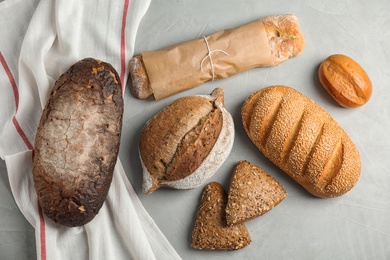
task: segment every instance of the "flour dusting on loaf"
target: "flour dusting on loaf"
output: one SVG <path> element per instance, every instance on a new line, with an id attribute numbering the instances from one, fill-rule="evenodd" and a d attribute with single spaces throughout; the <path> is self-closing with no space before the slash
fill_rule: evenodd
<path id="1" fill-rule="evenodd" d="M 272 65 L 277 65 L 293 57 L 298 55 L 304 50 L 305 44 L 303 36 L 300 29 L 299 22 L 297 17 L 293 15 L 278 15 L 274 16 L 269 16 L 262 19 L 267 35 L 270 47 L 271 47 L 271 52 L 274 57 L 274 61 Z"/>
<path id="2" fill-rule="evenodd" d="M 68 226 L 81 226 L 92 220 L 99 211 L 105 200 L 110 186 L 119 150 L 123 111 L 123 105 L 122 90 L 118 74 L 110 64 L 91 58 L 86 58 L 74 64 L 57 80 L 47 103 L 43 111 L 35 139 L 35 147 L 33 159 L 33 175 L 35 187 L 39 202 L 46 216 L 58 223 Z"/>

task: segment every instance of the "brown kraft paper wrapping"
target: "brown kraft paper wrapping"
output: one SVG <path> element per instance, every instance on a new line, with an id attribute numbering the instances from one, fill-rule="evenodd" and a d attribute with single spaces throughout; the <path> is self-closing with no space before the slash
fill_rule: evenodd
<path id="1" fill-rule="evenodd" d="M 206 37 L 193 40 L 181 43 L 156 51 L 148 51 L 142 52 L 143 60 L 155 99 L 157 100 L 194 87 L 214 79 L 222 79 L 246 70 L 257 67 L 266 66 L 272 63 L 272 56 L 265 29 L 261 20 L 258 20 L 239 27 L 220 31 Z M 210 62 L 210 57 L 212 60 L 212 65 Z"/>

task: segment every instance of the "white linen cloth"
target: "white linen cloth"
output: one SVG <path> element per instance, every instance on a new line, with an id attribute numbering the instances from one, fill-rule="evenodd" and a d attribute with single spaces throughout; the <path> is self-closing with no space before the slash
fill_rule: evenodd
<path id="1" fill-rule="evenodd" d="M 150 0 L 103 0 L 99 1 L 61 0 L 6 0 L 0 3 L 0 84 L 1 88 L 0 105 L 0 157 L 5 160 L 11 188 L 14 198 L 22 213 L 36 230 L 37 259 L 181 259 L 143 207 L 133 188 L 127 178 L 119 158 L 115 169 L 112 184 L 107 198 L 98 215 L 89 223 L 81 227 L 70 228 L 54 223 L 43 214 L 38 204 L 31 173 L 33 144 L 38 123 L 44 106 L 56 79 L 74 63 L 85 57 L 93 57 L 110 63 L 117 69 L 124 89 L 128 75 L 128 63 L 133 54 L 135 38 L 138 26 L 150 3 Z"/>

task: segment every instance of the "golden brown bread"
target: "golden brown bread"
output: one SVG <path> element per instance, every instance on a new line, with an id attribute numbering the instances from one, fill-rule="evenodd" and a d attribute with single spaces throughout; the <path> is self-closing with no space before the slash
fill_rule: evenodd
<path id="1" fill-rule="evenodd" d="M 189 96 L 178 99 L 155 115 L 144 127 L 141 134 L 139 146 L 140 157 L 143 170 L 143 192 L 151 193 L 160 187 L 168 187 L 178 189 L 189 189 L 197 187 L 213 175 L 230 153 L 234 138 L 234 125 L 230 114 L 223 106 L 224 93 L 223 89 L 217 88 L 210 95 L 196 96 Z"/>
<path id="2" fill-rule="evenodd" d="M 354 187 L 360 175 L 361 164 L 358 150 L 352 140 L 336 121 L 322 108 L 313 101 L 299 92 L 289 87 L 283 86 L 273 86 L 259 90 L 248 97 L 242 107 L 242 119 L 243 125 L 249 137 L 264 155 L 312 194 L 321 197 L 331 197 L 340 196 Z"/>
<path id="3" fill-rule="evenodd" d="M 269 16 L 262 19 L 263 24 L 268 38 L 269 44 L 271 48 L 271 53 L 274 58 L 274 62 L 269 65 L 278 65 L 292 57 L 299 55 L 303 50 L 305 46 L 304 38 L 301 31 L 297 17 L 293 15 L 279 15 L 275 16 Z"/>
<path id="4" fill-rule="evenodd" d="M 251 238 L 244 224 L 240 224 L 229 226 L 227 226 L 225 209 L 227 201 L 227 196 L 222 186 L 216 182 L 211 182 L 204 188 L 201 199 L 200 205 L 198 209 L 196 220 L 192 234 L 192 241 L 191 246 L 196 249 L 205 250 L 237 250 L 243 248 L 251 243 Z"/>
<path id="5" fill-rule="evenodd" d="M 342 106 L 349 108 L 359 107 L 367 103 L 371 96 L 372 92 L 372 84 L 370 78 L 361 66 L 355 61 L 346 55 L 336 54 L 328 57 L 321 63 L 318 72 L 319 79 L 322 85 L 335 100 L 338 103 Z"/>
<path id="6" fill-rule="evenodd" d="M 297 17 L 293 15 L 277 15 L 273 16 L 269 16 L 262 19 L 262 23 L 264 27 L 272 57 L 267 64 L 261 66 L 273 66 L 278 65 L 292 57 L 299 55 L 303 50 L 305 46 L 304 38 L 300 29 Z M 132 58 L 129 65 L 130 69 L 130 77 L 132 81 L 132 91 L 134 96 L 141 99 L 145 99 L 152 95 L 153 92 L 143 60 L 142 55 L 139 55 Z"/>
<path id="7" fill-rule="evenodd" d="M 86 58 L 73 65 L 57 80 L 47 103 L 43 111 L 35 139 L 35 147 L 33 159 L 33 175 L 35 187 L 39 202 L 45 214 L 54 221 L 69 226 L 81 226 L 92 220 L 99 211 L 105 200 L 110 186 L 119 150 L 123 110 L 122 90 L 118 74 L 110 64 L 90 58 Z"/>
<path id="8" fill-rule="evenodd" d="M 262 215 L 269 211 L 281 202 L 287 195 L 287 193 L 283 186 L 271 176 L 254 164 L 245 160 L 241 160 L 237 164 L 231 178 L 228 194 L 228 200 L 226 208 L 226 219 L 229 226 L 244 222 Z"/>

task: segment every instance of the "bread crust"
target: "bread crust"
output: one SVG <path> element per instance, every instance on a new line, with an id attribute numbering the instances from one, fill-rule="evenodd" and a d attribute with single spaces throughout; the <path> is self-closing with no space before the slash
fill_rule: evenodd
<path id="1" fill-rule="evenodd" d="M 274 63 L 269 65 L 278 65 L 292 57 L 299 55 L 303 50 L 305 46 L 305 42 L 299 24 L 297 17 L 293 15 L 278 15 L 274 16 L 269 16 L 262 19 L 263 24 L 266 31 L 270 47 L 271 47 L 271 52 L 274 57 Z"/>
<path id="2" fill-rule="evenodd" d="M 292 57 L 299 55 L 303 50 L 305 46 L 304 38 L 301 31 L 297 17 L 293 15 L 277 15 L 273 16 L 269 16 L 262 19 L 262 22 L 266 32 L 271 52 L 273 59 L 265 66 L 273 66 L 278 65 Z M 153 95 L 153 91 L 151 87 L 146 69 L 141 54 L 132 58 L 130 62 L 130 77 L 132 81 L 132 92 L 134 96 L 140 99 L 145 99 Z"/>
<path id="3" fill-rule="evenodd" d="M 249 96 L 242 107 L 242 119 L 243 125 L 248 135 L 253 142 L 264 155 L 312 194 L 319 197 L 334 197 L 342 195 L 354 187 L 360 175 L 361 165 L 360 156 L 356 146 L 348 135 L 334 119 L 322 108 L 313 101 L 299 92 L 289 87 L 283 86 L 272 86 L 260 90 Z"/>
<path id="4" fill-rule="evenodd" d="M 90 58 L 86 58 L 74 64 L 57 80 L 42 114 L 35 138 L 35 147 L 33 159 L 33 176 L 38 199 L 44 213 L 55 222 L 68 226 L 81 226 L 92 220 L 103 204 L 109 189 L 119 149 L 123 110 L 122 90 L 118 74 L 110 64 Z"/>
<path id="5" fill-rule="evenodd" d="M 130 61 L 129 66 L 130 70 L 129 72 L 131 80 L 132 91 L 134 96 L 140 99 L 145 99 L 152 95 L 153 94 L 153 90 L 151 88 L 148 76 L 142 59 L 142 55 L 140 55 L 133 57 Z"/>

